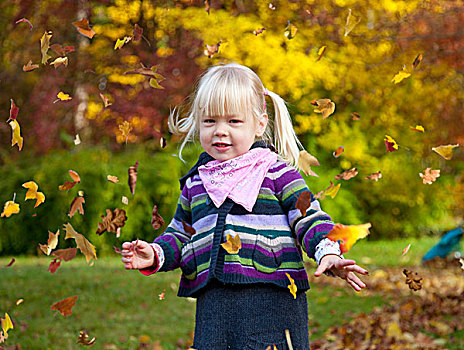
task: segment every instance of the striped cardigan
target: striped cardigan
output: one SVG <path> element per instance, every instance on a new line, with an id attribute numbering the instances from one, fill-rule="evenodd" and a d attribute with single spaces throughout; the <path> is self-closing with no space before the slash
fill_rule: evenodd
<path id="1" fill-rule="evenodd" d="M 251 213 L 228 198 L 218 209 L 208 196 L 196 169 L 207 162 L 209 156 L 203 153 L 199 161 L 181 181 L 185 183 L 182 189 L 175 215 L 165 232 L 153 241 L 163 249 L 165 260 L 159 271 L 168 271 L 181 267 L 182 273 L 178 294 L 184 297 L 195 296 L 213 277 L 224 283 L 240 284 L 247 283 L 271 283 L 284 288 L 289 285 L 289 280 L 284 273 L 288 273 L 294 280 L 298 290 L 308 290 L 309 286 L 307 275 L 303 264 L 302 249 L 314 260 L 315 247 L 333 227 L 332 219 L 321 210 L 318 201 L 311 196 L 311 205 L 304 216 L 294 207 L 301 192 L 309 191 L 303 179 L 297 170 L 280 161 L 271 166 L 261 186 L 257 200 Z M 237 254 L 229 254 L 219 245 L 226 241 L 226 234 L 239 235 L 242 246 Z M 195 233 L 189 233 L 184 223 L 194 227 Z"/>

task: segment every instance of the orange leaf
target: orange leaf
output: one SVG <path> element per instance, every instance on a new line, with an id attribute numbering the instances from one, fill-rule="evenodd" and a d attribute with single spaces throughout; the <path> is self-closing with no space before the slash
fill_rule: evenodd
<path id="1" fill-rule="evenodd" d="M 55 303 L 51 306 L 51 310 L 56 310 L 60 312 L 63 316 L 67 316 L 72 314 L 71 308 L 72 310 L 72 308 L 75 304 L 78 298 L 78 296 L 72 296 L 74 297 L 69 297 Z"/>
<path id="2" fill-rule="evenodd" d="M 241 243 L 240 238 L 238 234 L 234 237 L 233 237 L 229 234 L 227 234 L 227 238 L 226 242 L 221 244 L 222 247 L 230 254 L 237 254 L 241 248 Z"/>
<path id="3" fill-rule="evenodd" d="M 402 256 L 404 256 L 409 250 L 411 246 L 411 244 L 408 244 L 404 249 L 402 253 Z"/>
<path id="4" fill-rule="evenodd" d="M 336 150 L 336 151 L 333 152 L 333 156 L 336 158 L 337 158 L 344 152 L 344 148 L 343 146 L 339 146 Z"/>
<path id="5" fill-rule="evenodd" d="M 81 215 L 84 215 L 83 203 L 85 203 L 85 199 L 84 198 L 79 196 L 79 197 L 74 198 L 74 199 L 71 204 L 70 212 L 68 214 L 69 217 L 72 217 L 78 210 Z"/>
<path id="6" fill-rule="evenodd" d="M 163 290 L 159 295 L 159 300 L 163 300 L 165 299 L 165 295 L 166 291 L 164 288 Z"/>
<path id="7" fill-rule="evenodd" d="M 335 242 L 340 241 L 340 248 L 342 254 L 348 252 L 357 240 L 364 238 L 370 233 L 369 229 L 372 225 L 369 223 L 358 225 L 345 225 L 338 223 L 333 228 L 326 236 L 328 238 Z"/>
<path id="8" fill-rule="evenodd" d="M 39 65 L 35 64 L 32 64 L 32 60 L 28 60 L 30 61 L 25 65 L 23 67 L 23 71 L 25 72 L 29 72 L 38 68 L 39 68 Z"/>
<path id="9" fill-rule="evenodd" d="M 303 191 L 305 192 L 300 192 L 297 197 L 297 201 L 295 205 L 295 208 L 299 210 L 302 216 L 305 216 L 306 214 L 307 209 L 311 206 L 311 192 L 307 191 Z"/>
<path id="10" fill-rule="evenodd" d="M 354 177 L 358 174 L 357 168 L 354 168 L 347 170 L 342 173 L 335 176 L 335 179 L 339 180 L 343 179 L 344 180 L 348 180 Z"/>
<path id="11" fill-rule="evenodd" d="M 77 31 L 83 35 L 91 39 L 92 39 L 95 34 L 95 32 L 89 27 L 89 23 L 87 19 L 83 18 L 81 21 L 73 22 L 72 25 L 76 27 Z"/>

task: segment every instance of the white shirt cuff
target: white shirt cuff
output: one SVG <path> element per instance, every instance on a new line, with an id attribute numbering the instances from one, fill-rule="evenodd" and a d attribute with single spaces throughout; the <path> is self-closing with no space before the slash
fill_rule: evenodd
<path id="1" fill-rule="evenodd" d="M 326 255 L 332 254 L 337 255 L 342 257 L 339 243 L 333 241 L 328 238 L 325 238 L 320 241 L 316 247 L 315 252 L 315 259 L 318 265 L 319 265 L 321 259 Z"/>
<path id="2" fill-rule="evenodd" d="M 151 245 L 156 255 L 157 255 L 158 265 L 156 269 L 157 272 L 163 265 L 165 260 L 165 258 L 164 251 L 160 245 L 155 243 L 154 243 L 149 244 Z"/>

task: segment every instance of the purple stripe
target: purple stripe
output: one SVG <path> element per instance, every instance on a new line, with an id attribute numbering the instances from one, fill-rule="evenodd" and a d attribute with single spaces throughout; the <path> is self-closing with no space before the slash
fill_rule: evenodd
<path id="1" fill-rule="evenodd" d="M 193 289 L 197 287 L 201 284 L 205 282 L 209 274 L 209 269 L 206 269 L 198 274 L 194 280 L 189 280 L 182 276 L 179 287 Z"/>
<path id="2" fill-rule="evenodd" d="M 271 274 L 258 271 L 255 267 L 244 266 L 239 263 L 234 263 L 226 262 L 224 266 L 224 273 L 227 274 L 231 273 L 244 275 L 244 276 L 261 279 L 270 280 L 289 280 L 285 274 L 286 272 L 289 273 L 292 278 L 296 280 L 307 280 L 308 278 L 305 269 L 296 270 L 292 269 L 284 270 L 277 270 Z"/>
<path id="3" fill-rule="evenodd" d="M 275 173 L 277 172 L 283 168 L 284 168 L 288 165 L 286 163 L 278 161 L 273 165 L 271 167 L 268 172 L 271 173 Z"/>
<path id="4" fill-rule="evenodd" d="M 321 223 L 314 227 L 309 230 L 306 234 L 304 240 L 305 246 L 308 251 L 309 245 L 309 241 L 314 237 L 316 233 L 324 231 L 328 233 L 333 227 L 335 225 L 332 223 Z"/>

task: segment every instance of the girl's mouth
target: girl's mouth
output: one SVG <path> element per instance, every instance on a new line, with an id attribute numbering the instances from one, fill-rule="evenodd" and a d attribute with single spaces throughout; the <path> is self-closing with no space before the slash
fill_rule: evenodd
<path id="1" fill-rule="evenodd" d="M 219 150 L 225 150 L 231 146 L 230 144 L 218 142 L 217 143 L 213 143 L 213 147 L 214 147 Z"/>

